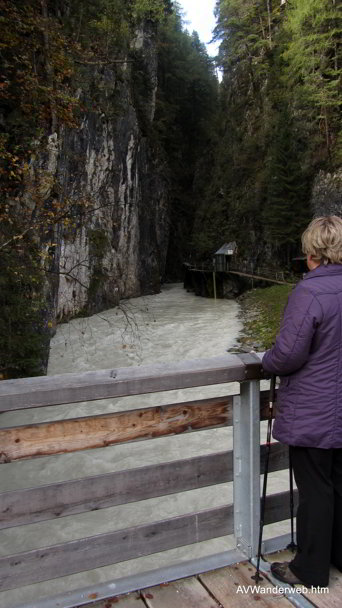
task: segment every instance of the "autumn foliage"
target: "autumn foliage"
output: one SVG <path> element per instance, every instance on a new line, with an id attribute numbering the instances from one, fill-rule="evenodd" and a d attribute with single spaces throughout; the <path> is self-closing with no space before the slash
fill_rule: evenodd
<path id="1" fill-rule="evenodd" d="M 76 230 L 84 214 L 90 213 L 92 202 L 88 200 L 71 200 L 65 197 L 56 179 L 56 167 L 59 141 L 66 129 L 79 129 L 80 118 L 85 110 L 79 99 L 78 88 L 82 86 L 88 65 L 119 65 L 126 60 L 131 37 L 137 23 L 147 15 L 151 19 L 162 19 L 169 3 L 162 0 L 109 0 L 80 1 L 56 0 L 0 0 L 0 50 L 2 67 L 0 73 L 0 267 L 0 375 L 9 377 L 43 373 L 47 361 L 49 337 L 54 318 L 53 275 L 59 270 L 54 267 L 54 250 L 59 229 Z M 52 288 L 46 289 L 47 277 L 52 277 Z"/>

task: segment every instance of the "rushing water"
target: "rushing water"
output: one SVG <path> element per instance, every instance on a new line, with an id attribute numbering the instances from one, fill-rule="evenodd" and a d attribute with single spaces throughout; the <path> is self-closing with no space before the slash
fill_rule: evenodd
<path id="1" fill-rule="evenodd" d="M 178 284 L 165 286 L 160 294 L 132 299 L 121 306 L 87 318 L 76 319 L 59 327 L 52 341 L 48 371 L 48 375 L 72 372 L 208 357 L 221 355 L 235 346 L 242 328 L 237 301 L 204 299 L 187 292 Z M 3 465 L 0 469 L 0 482 L 3 491 L 87 476 L 231 449 L 232 445 L 232 433 L 230 427 L 141 442 Z M 2 531 L 0 535 L 0 555 L 6 555 L 166 518 L 233 502 L 231 484 L 222 485 L 116 507 Z M 233 546 L 229 537 L 130 561 L 125 563 L 26 587 L 25 592 L 13 591 L 0 593 L 0 608 L 10 608 L 35 598 L 85 586 L 178 561 L 224 550 Z M 232 384 L 145 395 L 45 408 L 1 415 L 1 427 L 82 416 L 190 400 L 200 397 L 238 393 L 238 384 Z"/>

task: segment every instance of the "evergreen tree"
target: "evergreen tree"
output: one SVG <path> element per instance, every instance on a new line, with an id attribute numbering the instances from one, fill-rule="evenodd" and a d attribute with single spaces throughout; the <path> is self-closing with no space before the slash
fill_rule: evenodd
<path id="1" fill-rule="evenodd" d="M 204 44 L 200 42 L 197 32 L 190 34 L 184 30 L 180 8 L 175 4 L 174 13 L 162 27 L 159 55 L 159 85 L 155 123 L 156 132 L 166 151 L 170 170 L 170 182 L 171 212 L 169 252 L 167 265 L 168 269 L 168 276 L 174 279 L 182 277 L 182 262 L 191 256 L 191 234 L 196 209 L 203 194 L 202 177 L 208 181 L 210 168 L 207 164 L 204 170 L 198 170 L 203 158 L 207 158 L 211 147 L 212 125 L 216 111 L 218 84 L 213 60 L 209 58 Z"/>
<path id="2" fill-rule="evenodd" d="M 266 163 L 267 167 L 266 180 L 267 186 L 263 214 L 266 241 L 272 245 L 282 263 L 288 266 L 291 258 L 297 253 L 298 245 L 298 238 L 307 224 L 310 217 L 310 210 L 307 203 L 309 193 L 307 181 L 301 167 L 301 156 L 303 151 L 300 141 L 293 128 L 292 121 L 287 108 L 285 106 L 276 117 L 274 129 Z"/>
<path id="3" fill-rule="evenodd" d="M 60 141 L 66 131 L 77 128 L 84 112 L 97 112 L 112 120 L 126 112 L 115 96 L 120 87 L 127 86 L 134 105 L 142 136 L 149 139 L 150 149 L 164 156 L 165 166 L 169 168 L 170 195 L 172 211 L 170 259 L 176 258 L 178 268 L 187 253 L 196 200 L 194 185 L 197 180 L 198 159 L 204 156 L 210 140 L 211 118 L 215 110 L 217 83 L 214 67 L 197 35 L 184 31 L 179 7 L 168 0 L 76 0 L 72 2 L 43 0 L 0 0 L 1 18 L 0 23 L 2 70 L 0 88 L 0 175 L 1 185 L 0 214 L 1 286 L 0 309 L 0 372 L 20 375 L 41 373 L 46 359 L 50 317 L 46 300 L 44 272 L 55 272 L 48 252 L 55 247 L 56 234 L 76 231 L 75 217 L 82 218 L 91 211 L 91 201 L 67 200 L 63 195 L 53 172 L 48 169 L 47 135 Z M 157 106 L 155 120 L 151 123 L 151 87 L 156 85 L 151 78 L 151 68 L 135 44 L 137 31 L 147 27 L 159 45 L 159 74 Z M 103 73 L 109 69 L 116 86 L 105 96 Z M 23 250 L 25 254 L 25 274 L 23 267 Z M 31 351 L 22 345 L 30 345 Z"/>
<path id="4" fill-rule="evenodd" d="M 328 154 L 328 162 L 333 162 L 332 153 L 337 141 L 341 138 L 340 117 L 342 83 L 342 47 L 341 43 L 342 23 L 342 4 L 340 0 L 292 0 L 287 11 L 287 18 L 284 29 L 288 37 L 288 43 L 283 52 L 287 67 L 283 76 L 287 87 L 293 91 L 293 102 L 297 112 L 301 112 L 312 137 L 314 145 L 322 147 L 321 157 Z M 341 157 L 338 153 L 335 160 L 340 163 Z"/>
<path id="5" fill-rule="evenodd" d="M 217 151 L 214 158 L 213 178 L 207 189 L 207 194 L 196 216 L 196 232 L 202 235 L 195 243 L 199 253 L 219 246 L 223 240 L 238 240 L 240 255 L 265 260 L 265 256 L 287 263 L 293 252 L 298 250 L 300 233 L 310 216 L 310 181 L 320 162 L 332 167 L 340 162 L 340 126 L 341 0 L 295 0 L 291 2 L 250 0 L 216 0 L 216 37 L 220 41 L 219 62 L 223 70 L 223 82 L 221 86 L 221 111 Z"/>

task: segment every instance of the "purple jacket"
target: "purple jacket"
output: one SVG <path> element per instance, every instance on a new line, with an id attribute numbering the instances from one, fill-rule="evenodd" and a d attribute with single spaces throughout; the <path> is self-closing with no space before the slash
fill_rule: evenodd
<path id="1" fill-rule="evenodd" d="M 273 432 L 274 438 L 285 444 L 308 447 L 331 448 L 342 448 L 342 264 L 329 264 L 320 266 L 306 274 L 290 295 L 281 327 L 274 346 L 264 354 L 262 364 L 265 372 L 278 374 L 281 378 L 277 399 L 276 416 Z"/>

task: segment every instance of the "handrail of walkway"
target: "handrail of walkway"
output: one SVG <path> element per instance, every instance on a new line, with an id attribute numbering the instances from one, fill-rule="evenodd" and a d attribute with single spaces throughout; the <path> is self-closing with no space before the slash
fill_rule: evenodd
<path id="1" fill-rule="evenodd" d="M 289 275 L 280 269 L 264 267 L 245 263 L 238 264 L 230 262 L 227 265 L 224 269 L 219 267 L 214 264 L 206 262 L 197 266 L 187 265 L 186 267 L 188 272 L 202 273 L 227 274 L 233 274 L 252 279 L 255 279 L 262 282 L 269 282 L 277 284 L 293 285 L 293 287 L 296 283 L 291 275 L 290 276 L 291 280 L 288 280 Z"/>
<path id="2" fill-rule="evenodd" d="M 234 481 L 234 503 L 128 528 L 124 527 L 105 533 L 0 557 L 0 598 L 13 589 L 83 572 L 210 539 L 235 534 L 237 549 L 150 572 L 92 586 L 23 604 L 21 608 L 41 608 L 85 606 L 112 596 L 156 583 L 230 564 L 256 555 L 260 512 L 260 472 L 264 471 L 265 447 L 260 447 L 260 420 L 266 420 L 268 391 L 260 391 L 260 380 L 263 376 L 260 357 L 256 354 L 228 354 L 219 357 L 153 365 L 5 381 L 0 382 L 0 413 L 65 404 L 81 402 L 235 382 L 240 382 L 240 394 L 214 397 L 111 413 L 0 428 L 0 463 L 7 468 L 24 459 L 63 454 L 117 445 L 138 440 L 145 440 L 228 426 L 234 426 L 234 450 L 187 458 L 72 480 L 4 492 L 0 492 L 0 529 L 30 524 L 36 526 L 37 537 L 42 522 L 87 512 Z M 288 519 L 286 491 L 267 497 L 265 524 Z M 273 445 L 269 471 L 278 471 L 288 466 L 286 449 L 278 443 Z M 264 542 L 264 551 L 284 547 L 288 538 L 280 537 Z"/>

